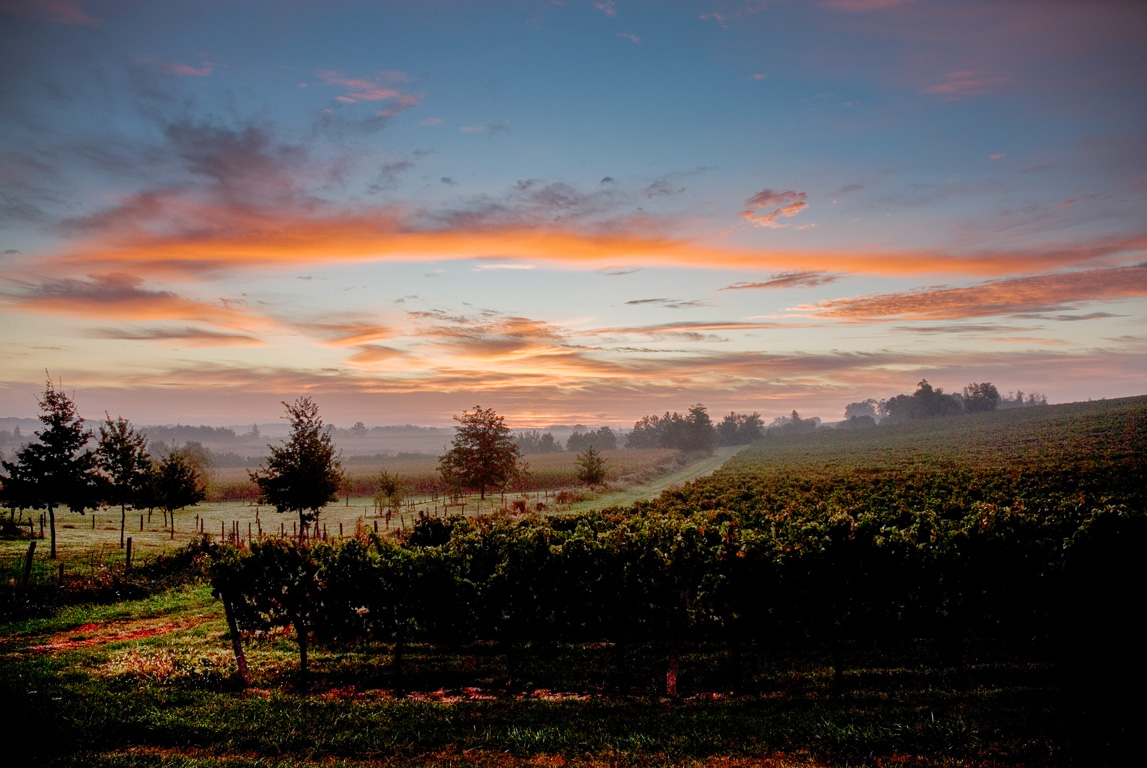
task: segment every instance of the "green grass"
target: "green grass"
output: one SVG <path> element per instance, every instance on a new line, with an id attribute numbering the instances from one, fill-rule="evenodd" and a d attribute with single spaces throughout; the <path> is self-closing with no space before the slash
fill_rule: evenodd
<path id="1" fill-rule="evenodd" d="M 972 686 L 958 689 L 933 648 L 909 641 L 906 649 L 853 648 L 851 671 L 842 686 L 834 686 L 826 660 L 799 647 L 754 650 L 740 668 L 724 653 L 694 647 L 683 661 L 684 699 L 672 702 L 656 695 L 661 660 L 656 648 L 635 648 L 628 653 L 624 684 L 601 686 L 616 673 L 612 648 L 589 646 L 529 649 L 520 661 L 519 684 L 505 689 L 505 656 L 494 646 L 449 651 L 415 646 L 406 658 L 407 699 L 395 696 L 388 649 L 375 647 L 315 649 L 315 686 L 307 696 L 294 691 L 295 648 L 289 637 L 254 641 L 248 648 L 256 690 L 238 694 L 230 682 L 231 659 L 221 610 L 202 584 L 111 606 L 69 608 L 52 617 L 0 626 L 0 723 L 34 747 L 26 765 L 179 766 L 536 764 L 545 758 L 595 765 L 702 765 L 717 760 L 788 760 L 826 766 L 878 765 L 897 755 L 932 765 L 1061 765 L 1066 726 L 1052 667 L 1018 660 L 1007 648 L 980 646 L 971 657 Z M 144 637 L 121 639 L 126 632 L 159 622 L 176 629 Z M 46 651 L 34 649 L 63 638 L 77 646 Z M 730 693 L 734 683 L 748 676 L 750 693 Z M 479 691 L 451 688 L 465 679 Z M 103 631 L 106 641 L 81 644 Z M 564 692 L 566 697 L 550 701 L 549 690 Z"/>

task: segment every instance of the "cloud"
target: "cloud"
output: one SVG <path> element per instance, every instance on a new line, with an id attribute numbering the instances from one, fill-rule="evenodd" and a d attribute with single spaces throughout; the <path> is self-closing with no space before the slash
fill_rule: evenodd
<path id="1" fill-rule="evenodd" d="M 607 17 L 612 18 L 616 16 L 615 0 L 595 0 L 593 4 L 594 8 L 600 11 Z"/>
<path id="2" fill-rule="evenodd" d="M 787 226 L 778 222 L 778 218 L 794 216 L 808 206 L 806 193 L 801 192 L 789 191 L 778 192 L 770 189 L 765 189 L 745 200 L 744 205 L 745 209 L 739 213 L 741 217 L 758 225 L 770 228 L 782 228 Z M 760 208 L 780 206 L 771 211 L 760 213 Z"/>
<path id="3" fill-rule="evenodd" d="M 1147 297 L 1147 265 L 1139 265 L 1004 279 L 963 288 L 932 287 L 916 291 L 832 300 L 797 308 L 815 317 L 870 321 L 900 318 L 946 320 L 1062 310 L 1086 303 Z"/>
<path id="4" fill-rule="evenodd" d="M 769 289 L 782 288 L 809 288 L 829 284 L 840 279 L 839 275 L 827 273 L 810 271 L 777 273 L 771 276 L 769 280 L 761 282 L 738 282 L 720 290 Z"/>
<path id="5" fill-rule="evenodd" d="M 728 28 L 729 22 L 742 17 L 752 15 L 763 12 L 774 0 L 735 0 L 731 2 L 721 2 L 721 10 L 699 15 L 700 19 L 714 22 L 723 27 Z"/>
<path id="6" fill-rule="evenodd" d="M 830 250 L 792 250 L 741 248 L 667 236 L 658 222 L 577 225 L 605 202 L 567 200 L 565 213 L 544 206 L 566 198 L 548 193 L 517 208 L 500 203 L 432 215 L 391 207 L 335 209 L 294 202 L 270 210 L 221 202 L 199 202 L 176 194 L 137 196 L 123 206 L 84 220 L 86 238 L 74 240 L 66 253 L 37 255 L 61 269 L 86 272 L 129 272 L 133 274 L 178 274 L 194 277 L 276 268 L 303 269 L 313 265 L 439 261 L 485 258 L 588 269 L 631 269 L 651 266 L 749 270 L 784 270 L 799 262 L 809 272 L 843 272 L 891 275 L 956 274 L 994 276 L 1045 271 L 1109 261 L 1147 248 L 1147 235 L 1079 244 L 1008 250 L 952 251 L 922 249 Z"/>
<path id="7" fill-rule="evenodd" d="M 499 133 L 509 133 L 510 129 L 509 124 L 503 122 L 484 125 L 470 126 L 460 126 L 459 131 L 463 133 L 473 134 L 488 133 L 492 135 Z"/>
<path id="8" fill-rule="evenodd" d="M 0 11 L 15 16 L 46 20 L 62 24 L 84 26 L 98 26 L 101 22 L 83 11 L 80 7 L 83 0 L 1 0 L 0 5 Z"/>
<path id="9" fill-rule="evenodd" d="M 927 86 L 922 89 L 923 93 L 931 95 L 940 95 L 949 100 L 955 100 L 965 97 L 991 94 L 997 91 L 1003 86 L 1009 84 L 1011 80 L 1001 76 L 972 71 L 955 71 L 944 74 L 942 82 Z"/>
<path id="10" fill-rule="evenodd" d="M 336 70 L 321 70 L 316 73 L 326 86 L 342 86 L 345 90 L 343 94 L 335 97 L 337 101 L 346 104 L 383 101 L 389 104 L 375 113 L 381 117 L 393 117 L 408 109 L 418 105 L 422 99 L 421 95 L 408 93 L 396 84 L 406 82 L 408 78 L 405 73 L 393 71 L 384 71 L 373 77 L 356 78 L 347 76 Z"/>
<path id="11" fill-rule="evenodd" d="M 651 299 L 643 299 L 626 301 L 625 304 L 634 306 L 645 305 L 656 305 L 670 309 L 693 308 L 707 306 L 705 302 L 698 300 L 680 300 L 664 298 L 655 298 Z"/>
<path id="12" fill-rule="evenodd" d="M 629 40 L 635 44 L 640 45 L 642 41 L 641 37 L 631 33 L 627 33 L 619 32 L 615 34 L 617 37 Z"/>
<path id="13" fill-rule="evenodd" d="M 1007 153 L 999 153 L 997 154 L 991 154 L 990 157 L 991 160 L 999 160 L 1007 157 Z"/>
<path id="14" fill-rule="evenodd" d="M 369 344 L 359 346 L 357 352 L 346 359 L 347 364 L 359 366 L 367 366 L 401 357 L 405 354 L 403 351 L 380 345 Z"/>
<path id="15" fill-rule="evenodd" d="M 269 326 L 269 322 L 244 312 L 227 302 L 206 302 L 180 297 L 172 291 L 147 289 L 140 277 L 124 273 L 91 274 L 87 279 L 55 278 L 33 281 L 9 279 L 11 287 L 0 293 L 5 303 L 33 311 L 95 318 L 134 321 L 174 320 L 185 322 L 207 322 L 226 326 L 229 332 Z"/>
<path id="16" fill-rule="evenodd" d="M 214 64 L 211 60 L 205 58 L 200 61 L 200 66 L 196 67 L 178 62 L 169 60 L 153 55 L 141 57 L 140 62 L 152 64 L 170 74 L 181 76 L 206 77 L 213 72 Z"/>
<path id="17" fill-rule="evenodd" d="M 201 347 L 240 346 L 264 346 L 266 342 L 249 334 L 224 332 L 186 326 L 177 328 L 160 328 L 124 329 L 104 328 L 92 329 L 86 333 L 89 337 L 108 340 L 153 341 L 163 342 L 178 341 L 182 346 Z"/>

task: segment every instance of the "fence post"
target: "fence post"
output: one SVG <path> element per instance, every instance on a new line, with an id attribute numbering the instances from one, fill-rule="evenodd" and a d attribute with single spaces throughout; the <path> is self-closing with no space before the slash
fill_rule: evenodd
<path id="1" fill-rule="evenodd" d="M 126 552 L 125 571 L 129 572 L 131 568 L 132 550 L 132 537 L 128 537 L 126 541 Z"/>
<path id="2" fill-rule="evenodd" d="M 23 588 L 27 589 L 29 579 L 33 561 L 34 552 L 36 545 L 36 539 L 30 540 L 28 551 L 27 551 L 22 581 Z"/>

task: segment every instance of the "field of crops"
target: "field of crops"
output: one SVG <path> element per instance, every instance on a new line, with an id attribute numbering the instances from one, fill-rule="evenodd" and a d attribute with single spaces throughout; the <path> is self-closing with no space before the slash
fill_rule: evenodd
<path id="1" fill-rule="evenodd" d="M 369 498 L 374 494 L 379 473 L 385 471 L 399 478 L 408 494 L 422 499 L 443 495 L 449 490 L 440 477 L 437 458 L 430 455 L 406 454 L 400 456 L 375 458 L 357 457 L 345 463 L 344 496 Z M 554 491 L 577 486 L 577 453 L 559 452 L 524 456 L 525 472 L 507 490 L 514 492 Z M 680 453 L 667 449 L 617 450 L 602 452 L 607 465 L 606 483 L 614 483 L 640 479 L 656 469 L 674 461 Z M 246 468 L 221 468 L 212 471 L 208 491 L 208 502 L 235 501 L 254 501 L 258 494 Z"/>
<path id="2" fill-rule="evenodd" d="M 92 613 L 27 622 L 6 630 L 22 638 L 4 658 L 0 681 L 9 693 L 35 679 L 35 718 L 63 724 L 69 754 L 51 764 L 76 765 L 78 745 L 100 764 L 159 765 L 174 755 L 184 765 L 255 765 L 271 759 L 310 764 L 471 765 L 855 765 L 1032 766 L 1122 765 L 1118 750 L 1137 744 L 1141 719 L 1122 694 L 1147 684 L 1139 620 L 1147 581 L 1147 397 L 946 418 L 900 426 L 765 439 L 713 474 L 633 506 L 561 516 L 428 517 L 398 536 L 362 535 L 302 548 L 288 541 L 208 549 L 190 559 L 209 569 L 222 606 L 195 592 L 195 624 L 182 598 L 159 612 L 175 627 L 167 641 L 125 641 L 102 652 L 68 648 Z M 97 702 L 133 723 L 125 731 L 71 701 Z M 235 694 L 233 675 L 242 650 L 255 696 Z M 133 653 L 146 660 L 158 655 L 153 673 L 131 672 L 119 656 Z M 280 723 L 314 717 L 320 732 L 304 738 Z"/>

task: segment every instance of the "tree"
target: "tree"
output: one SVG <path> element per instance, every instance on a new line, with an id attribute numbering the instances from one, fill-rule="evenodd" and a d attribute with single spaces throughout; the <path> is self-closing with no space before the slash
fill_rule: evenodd
<path id="1" fill-rule="evenodd" d="M 146 435 L 136 432 L 127 419 L 118 416 L 114 422 L 106 412 L 107 422 L 99 428 L 100 437 L 97 451 L 98 465 L 108 478 L 107 502 L 121 505 L 121 549 L 124 545 L 124 535 L 126 523 L 126 505 L 135 503 L 146 480 L 150 463 Z"/>
<path id="2" fill-rule="evenodd" d="M 595 448 L 591 445 L 578 455 L 577 464 L 578 469 L 577 474 L 578 479 L 589 485 L 596 485 L 604 482 L 607 470 L 606 461 Z"/>
<path id="3" fill-rule="evenodd" d="M 487 487 L 500 488 L 509 483 L 519 472 L 520 453 L 503 418 L 497 415 L 493 409 L 484 409 L 476 405 L 473 412 L 465 411 L 454 419 L 459 422 L 451 449 L 439 458 L 439 470 L 444 480 L 453 485 L 478 489 L 482 500 Z"/>
<path id="4" fill-rule="evenodd" d="M 379 509 L 396 510 L 401 506 L 405 491 L 405 487 L 399 476 L 384 469 L 379 472 L 374 498 L 375 506 Z M 386 519 L 390 519 L 389 511 Z"/>
<path id="5" fill-rule="evenodd" d="M 566 450 L 573 452 L 579 452 L 589 447 L 593 447 L 598 450 L 615 450 L 617 446 L 617 436 L 610 427 L 604 426 L 596 430 L 591 430 L 585 433 L 575 432 L 567 439 Z"/>
<path id="6" fill-rule="evenodd" d="M 195 451 L 185 447 L 171 449 L 158 465 L 153 465 L 152 474 L 149 485 L 153 498 L 149 501 L 163 510 L 170 519 L 171 532 L 174 536 L 174 511 L 200 502 L 206 497 L 206 484 L 203 465 L 198 461 Z"/>
<path id="7" fill-rule="evenodd" d="M 984 412 L 995 410 L 1000 405 L 1001 395 L 993 384 L 986 382 L 984 383 L 971 383 L 963 389 L 964 404 L 967 411 L 971 413 Z"/>
<path id="8" fill-rule="evenodd" d="M 322 508 L 335 499 L 344 474 L 330 434 L 324 430 L 317 406 L 310 397 L 299 397 L 292 406 L 283 401 L 291 426 L 289 438 L 284 445 L 267 445 L 270 452 L 265 467 L 248 474 L 260 489 L 260 498 L 275 507 L 277 512 L 298 512 L 301 535 L 305 537 L 309 523 L 316 521 Z"/>
<path id="9" fill-rule="evenodd" d="M 98 504 L 102 493 L 102 479 L 96 471 L 96 455 L 85 447 L 93 434 L 83 428 L 84 420 L 78 416 L 74 401 L 47 379 L 43 400 L 38 400 L 41 410 L 40 420 L 46 428 L 35 432 L 39 442 L 28 444 L 16 453 L 16 462 L 2 462 L 6 474 L 0 477 L 6 498 L 12 503 L 33 508 L 45 508 L 48 513 L 51 535 L 50 558 L 56 559 L 55 508 L 63 504 L 80 513 Z"/>
<path id="10" fill-rule="evenodd" d="M 746 445 L 756 441 L 763 436 L 763 426 L 760 414 L 755 412 L 747 415 L 731 412 L 715 427 L 719 444 L 723 446 Z"/>
<path id="11" fill-rule="evenodd" d="M 875 422 L 877 415 L 877 410 L 878 402 L 874 399 L 870 398 L 862 402 L 858 402 L 850 403 L 846 408 L 844 415 L 845 420 L 851 420 L 857 418 L 866 416 L 871 418 Z"/>

